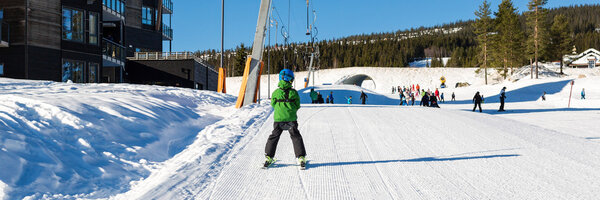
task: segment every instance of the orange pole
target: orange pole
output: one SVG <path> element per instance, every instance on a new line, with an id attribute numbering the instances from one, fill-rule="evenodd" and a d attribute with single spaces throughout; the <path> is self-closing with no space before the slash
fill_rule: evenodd
<path id="1" fill-rule="evenodd" d="M 239 95 L 236 104 L 236 108 L 241 108 L 243 105 L 244 97 L 246 92 L 246 88 L 249 74 L 251 61 L 251 56 L 248 56 L 246 63 L 243 77 L 241 87 L 240 85 Z"/>

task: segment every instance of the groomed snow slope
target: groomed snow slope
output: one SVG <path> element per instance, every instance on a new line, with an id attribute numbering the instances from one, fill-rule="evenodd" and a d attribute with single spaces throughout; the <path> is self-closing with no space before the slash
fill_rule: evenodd
<path id="1" fill-rule="evenodd" d="M 290 139 L 286 132 L 282 135 L 276 156 L 278 160 L 272 167 L 266 170 L 260 168 L 266 140 L 272 129 L 272 116 L 255 132 L 237 143 L 226 160 L 215 164 L 214 176 L 205 176 L 195 170 L 206 170 L 203 166 L 187 165 L 172 173 L 171 177 L 188 176 L 183 179 L 175 178 L 142 190 L 133 190 L 124 196 L 118 196 L 114 199 L 595 199 L 600 193 L 600 145 L 595 142 L 520 122 L 491 115 L 446 109 L 390 106 L 385 96 L 369 92 L 372 105 L 349 105 L 345 104 L 319 105 L 304 104 L 299 113 L 299 129 L 303 136 L 309 159 L 308 170 L 302 171 L 296 166 Z M 322 86 L 321 90 L 333 90 L 341 94 L 356 94 L 363 88 L 353 86 Z"/>
<path id="2" fill-rule="evenodd" d="M 299 112 L 300 130 L 304 137 L 310 161 L 308 171 L 299 171 L 295 165 L 290 140 L 286 132 L 282 136 L 274 169 L 260 170 L 265 141 L 272 128 L 272 111 L 267 101 L 238 110 L 233 108 L 235 96 L 177 88 L 120 84 L 76 84 L 0 79 L 0 157 L 4 160 L 0 174 L 0 199 L 16 199 L 29 195 L 27 199 L 74 199 L 78 198 L 141 199 L 449 199 L 595 199 L 600 193 L 600 148 L 600 94 L 599 70 L 566 70 L 568 76 L 485 85 L 474 70 L 371 68 L 362 69 L 348 68 L 327 72 L 332 83 L 351 73 L 368 73 L 375 78 L 391 86 L 418 83 L 425 88 L 435 88 L 439 81 L 439 73 L 443 73 L 450 82 L 468 80 L 470 87 L 442 89 L 448 101 L 452 92 L 457 93 L 457 101 L 442 103 L 440 109 L 397 106 L 399 98 L 386 87 L 381 93 L 356 86 L 328 85 L 316 87 L 325 95 L 334 90 L 337 105 L 303 105 Z M 475 91 L 481 91 L 486 97 L 483 113 L 471 113 L 471 99 Z M 496 113 L 498 92 L 502 86 L 508 87 L 507 113 Z M 356 105 L 361 89 L 369 95 L 369 106 Z M 576 80 L 571 108 L 566 108 L 571 80 Z M 588 99 L 578 100 L 581 88 L 586 88 Z M 303 102 L 308 102 L 308 90 L 299 90 Z M 354 96 L 354 105 L 346 105 L 344 96 Z M 228 79 L 229 92 L 238 95 L 230 89 L 236 86 L 235 79 Z M 547 91 L 548 101 L 540 102 L 541 91 Z"/>

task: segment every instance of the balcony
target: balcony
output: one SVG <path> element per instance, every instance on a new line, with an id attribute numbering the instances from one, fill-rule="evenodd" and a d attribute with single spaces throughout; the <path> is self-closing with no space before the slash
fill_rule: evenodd
<path id="1" fill-rule="evenodd" d="M 103 21 L 120 21 L 125 20 L 125 2 L 122 0 L 103 0 Z"/>
<path id="2" fill-rule="evenodd" d="M 170 0 L 163 0 L 162 7 L 162 14 L 173 14 L 173 2 Z"/>
<path id="3" fill-rule="evenodd" d="M 10 28 L 8 23 L 4 22 L 3 23 L 1 19 L 0 21 L 0 48 L 5 47 L 9 47 L 10 35 Z"/>
<path id="4" fill-rule="evenodd" d="M 173 40 L 173 29 L 167 25 L 163 23 L 162 26 L 162 30 L 163 40 Z"/>
<path id="5" fill-rule="evenodd" d="M 122 67 L 125 65 L 126 59 L 126 52 L 125 47 L 121 45 L 107 39 L 103 38 L 102 41 L 102 48 L 103 66 L 106 67 Z"/>

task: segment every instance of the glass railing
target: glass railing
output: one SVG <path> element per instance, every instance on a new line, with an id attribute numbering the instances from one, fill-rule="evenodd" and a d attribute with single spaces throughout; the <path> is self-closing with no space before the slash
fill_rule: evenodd
<path id="1" fill-rule="evenodd" d="M 173 2 L 170 0 L 163 0 L 163 5 L 162 3 L 163 7 L 164 7 L 168 10 L 172 12 L 173 10 Z"/>
<path id="2" fill-rule="evenodd" d="M 122 15 L 124 14 L 125 10 L 125 2 L 122 0 L 103 0 L 103 5 L 107 8 L 114 11 L 119 14 Z"/>
<path id="3" fill-rule="evenodd" d="M 4 22 L 3 23 L 1 19 L 0 21 L 0 40 L 5 42 L 9 42 L 10 38 L 10 28 L 8 23 Z"/>
<path id="4" fill-rule="evenodd" d="M 102 47 L 103 55 L 116 59 L 120 61 L 125 62 L 126 56 L 125 47 L 112 41 L 105 38 L 103 38 L 102 41 Z"/>
<path id="5" fill-rule="evenodd" d="M 162 31 L 163 35 L 171 40 L 173 39 L 173 29 L 167 25 L 163 23 L 162 26 Z"/>

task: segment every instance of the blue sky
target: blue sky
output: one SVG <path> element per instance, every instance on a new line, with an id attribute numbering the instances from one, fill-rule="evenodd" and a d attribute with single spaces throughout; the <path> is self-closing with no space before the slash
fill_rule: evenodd
<path id="1" fill-rule="evenodd" d="M 408 29 L 412 27 L 430 26 L 462 20 L 475 19 L 474 12 L 483 0 L 340 0 L 310 0 L 312 9 L 316 10 L 317 14 L 316 25 L 319 29 L 318 40 L 324 40 L 365 33 L 387 32 Z M 221 0 L 174 0 L 174 14 L 172 20 L 174 32 L 173 51 L 191 51 L 213 49 L 220 49 L 221 5 Z M 232 48 L 242 43 L 250 47 L 253 40 L 259 8 L 260 0 L 225 0 L 225 49 Z M 283 24 L 287 26 L 288 12 L 290 16 L 290 41 L 294 42 L 310 40 L 305 34 L 306 30 L 306 0 L 272 0 L 273 5 L 280 15 Z M 599 0 L 549 0 L 547 8 L 583 4 L 597 4 Z M 526 10 L 528 0 L 513 0 L 514 5 L 522 12 Z M 495 12 L 501 0 L 491 0 L 492 7 Z M 284 43 L 280 31 L 277 37 L 278 43 Z M 273 27 L 271 42 L 275 44 L 275 35 Z M 163 46 L 168 52 L 168 42 Z"/>

